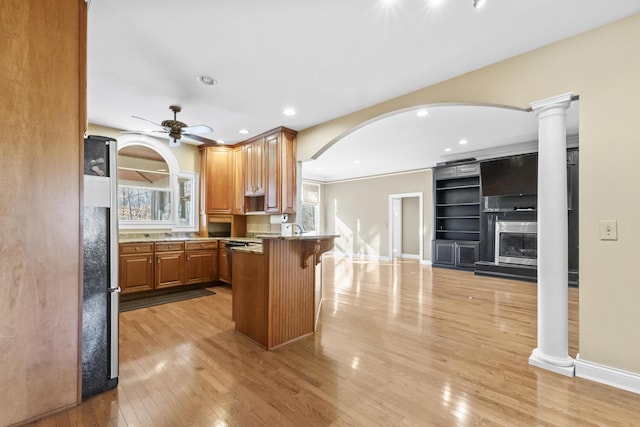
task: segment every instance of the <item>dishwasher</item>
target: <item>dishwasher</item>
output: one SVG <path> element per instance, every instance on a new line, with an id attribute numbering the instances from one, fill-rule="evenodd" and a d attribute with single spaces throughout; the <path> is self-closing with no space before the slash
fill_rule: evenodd
<path id="1" fill-rule="evenodd" d="M 227 254 L 228 267 L 229 277 L 229 281 L 232 285 L 232 260 L 233 248 L 236 247 L 245 247 L 250 245 L 250 243 L 248 242 L 236 241 L 231 240 L 231 241 L 226 242 Z"/>

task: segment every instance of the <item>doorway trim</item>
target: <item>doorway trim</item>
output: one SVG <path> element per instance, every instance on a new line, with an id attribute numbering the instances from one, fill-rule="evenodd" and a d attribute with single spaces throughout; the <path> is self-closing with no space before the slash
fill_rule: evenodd
<path id="1" fill-rule="evenodd" d="M 392 262 L 394 258 L 394 229 L 399 226 L 400 248 L 402 244 L 402 220 L 399 224 L 394 219 L 394 203 L 400 202 L 405 198 L 412 198 L 417 197 L 419 206 L 419 258 L 421 263 L 423 262 L 424 252 L 424 215 L 423 192 L 415 192 L 411 193 L 389 194 L 388 222 L 389 226 L 388 228 L 389 232 L 389 258 Z"/>

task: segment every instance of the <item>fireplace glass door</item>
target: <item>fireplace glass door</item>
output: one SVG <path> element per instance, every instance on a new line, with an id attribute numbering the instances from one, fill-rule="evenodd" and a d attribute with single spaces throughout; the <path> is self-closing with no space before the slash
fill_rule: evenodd
<path id="1" fill-rule="evenodd" d="M 526 265 L 537 265 L 537 224 L 534 222 L 498 222 L 496 229 L 496 262 Z"/>

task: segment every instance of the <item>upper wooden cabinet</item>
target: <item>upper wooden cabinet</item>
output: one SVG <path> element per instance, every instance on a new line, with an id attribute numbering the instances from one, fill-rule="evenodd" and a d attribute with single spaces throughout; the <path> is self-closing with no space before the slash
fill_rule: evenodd
<path id="1" fill-rule="evenodd" d="M 208 215 L 232 214 L 237 215 L 256 213 L 278 214 L 283 213 L 295 213 L 297 189 L 296 182 L 296 131 L 281 127 L 232 146 L 208 147 L 200 146 L 201 158 L 201 198 L 200 223 L 201 235 L 206 235 Z"/>
<path id="2" fill-rule="evenodd" d="M 257 197 L 265 194 L 265 171 L 264 162 L 265 158 L 264 154 L 265 150 L 265 138 L 259 138 L 245 145 L 245 151 L 244 178 L 245 190 L 244 195 L 247 197 Z"/>
<path id="3" fill-rule="evenodd" d="M 228 214 L 232 213 L 234 186 L 233 178 L 234 162 L 234 153 L 231 147 L 200 147 L 201 156 L 201 169 L 204 179 L 201 183 L 202 187 L 201 195 L 203 198 L 206 214 Z"/>
<path id="4" fill-rule="evenodd" d="M 296 147 L 295 132 L 285 129 L 274 133 L 265 137 L 265 169 L 266 180 L 265 203 L 265 212 L 270 213 L 295 213 L 296 209 L 296 160 L 295 153 Z"/>
<path id="5" fill-rule="evenodd" d="M 281 127 L 274 130 L 258 136 L 242 143 L 246 147 L 245 178 L 245 213 L 262 212 L 270 214 L 289 213 L 296 213 L 296 131 Z"/>
<path id="6" fill-rule="evenodd" d="M 232 213 L 238 215 L 245 214 L 244 205 L 245 180 L 244 167 L 246 151 L 244 146 L 240 146 L 233 149 L 233 184 L 232 207 Z"/>

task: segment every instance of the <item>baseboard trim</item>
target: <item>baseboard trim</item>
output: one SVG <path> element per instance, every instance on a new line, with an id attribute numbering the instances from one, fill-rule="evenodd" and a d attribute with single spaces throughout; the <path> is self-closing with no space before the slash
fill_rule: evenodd
<path id="1" fill-rule="evenodd" d="M 581 359 L 578 353 L 575 363 L 575 376 L 607 385 L 631 392 L 640 394 L 640 375 L 599 364 Z"/>

